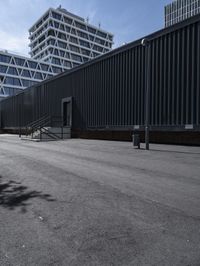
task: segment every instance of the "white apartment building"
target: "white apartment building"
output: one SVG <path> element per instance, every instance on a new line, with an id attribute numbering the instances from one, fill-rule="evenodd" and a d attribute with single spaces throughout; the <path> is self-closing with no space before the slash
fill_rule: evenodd
<path id="1" fill-rule="evenodd" d="M 165 6 L 165 27 L 167 27 L 179 22 L 183 20 L 198 14 L 200 14 L 200 0 L 176 0 L 169 4 L 170 5 Z"/>
<path id="2" fill-rule="evenodd" d="M 88 21 L 67 11 L 60 6 L 56 9 L 51 8 L 45 12 L 45 14 L 29 29 L 30 37 L 30 46 L 31 50 L 30 54 L 33 59 L 39 60 L 65 67 L 69 69 L 77 66 L 104 53 L 108 52 L 112 49 L 113 41 L 113 35 L 99 27 L 96 27 L 88 23 Z"/>
<path id="3" fill-rule="evenodd" d="M 34 60 L 30 58 L 15 54 L 9 52 L 4 50 L 5 51 L 0 51 L 0 99 L 17 94 L 21 92 L 26 88 L 51 77 L 65 70 L 65 69 L 52 64 L 48 64 L 42 61 Z"/>

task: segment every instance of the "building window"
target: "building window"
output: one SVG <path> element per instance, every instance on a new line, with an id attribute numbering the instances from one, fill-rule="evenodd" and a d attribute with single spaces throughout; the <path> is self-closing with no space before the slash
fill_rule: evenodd
<path id="1" fill-rule="evenodd" d="M 94 58 L 95 57 L 99 56 L 99 54 L 94 52 L 93 53 Z"/>
<path id="2" fill-rule="evenodd" d="M 89 50 L 81 49 L 82 50 L 82 54 L 89 56 L 90 55 L 90 51 Z"/>
<path id="3" fill-rule="evenodd" d="M 71 56 L 72 60 L 79 61 L 77 62 L 82 62 L 81 57 L 77 55 L 72 54 Z"/>
<path id="4" fill-rule="evenodd" d="M 54 51 L 54 55 L 55 55 L 59 56 L 58 49 L 55 49 Z"/>
<path id="5" fill-rule="evenodd" d="M 61 15 L 57 13 L 53 12 L 52 13 L 53 18 L 58 19 L 56 20 L 61 20 Z"/>
<path id="6" fill-rule="evenodd" d="M 43 19 L 43 21 L 47 20 L 49 16 L 49 12 Z"/>
<path id="7" fill-rule="evenodd" d="M 84 38 L 84 39 L 88 39 L 88 35 L 85 33 L 78 30 L 77 33 L 78 36 Z"/>
<path id="8" fill-rule="evenodd" d="M 12 96 L 17 94 L 21 92 L 21 89 L 17 89 L 8 87 L 4 87 L 5 94 Z"/>
<path id="9" fill-rule="evenodd" d="M 9 63 L 11 58 L 12 57 L 5 55 L 1 55 L 0 53 L 0 61 L 5 63 Z"/>
<path id="10" fill-rule="evenodd" d="M 43 80 L 42 74 L 38 72 L 37 71 L 34 78 L 37 79 Z"/>
<path id="11" fill-rule="evenodd" d="M 89 35 L 89 39 L 92 41 L 94 41 L 94 36 L 90 35 Z"/>
<path id="12" fill-rule="evenodd" d="M 69 56 L 70 58 L 69 53 L 65 53 L 65 58 L 69 58 Z"/>
<path id="13" fill-rule="evenodd" d="M 64 30 L 64 25 L 62 24 L 60 24 L 60 30 L 64 31 L 65 29 Z"/>
<path id="14" fill-rule="evenodd" d="M 16 68 L 12 67 L 9 67 L 8 72 L 8 74 L 13 75 L 18 75 Z"/>
<path id="15" fill-rule="evenodd" d="M 41 67 L 43 71 L 48 71 L 48 65 L 42 64 L 41 63 Z"/>
<path id="16" fill-rule="evenodd" d="M 23 70 L 22 75 L 23 77 L 27 77 L 30 78 L 31 76 L 29 71 L 27 70 Z"/>
<path id="17" fill-rule="evenodd" d="M 53 30 L 49 30 L 48 32 L 48 36 L 55 36 L 55 34 Z"/>
<path id="18" fill-rule="evenodd" d="M 59 32 L 58 34 L 58 38 L 63 39 L 61 40 L 66 40 L 67 38 L 66 39 L 66 34 L 62 33 Z"/>
<path id="19" fill-rule="evenodd" d="M 37 63 L 33 61 L 28 61 L 29 67 L 35 69 L 36 69 L 37 65 Z"/>
<path id="20" fill-rule="evenodd" d="M 88 26 L 88 31 L 93 34 L 96 34 L 96 29 L 89 27 Z"/>
<path id="21" fill-rule="evenodd" d="M 103 52 L 103 48 L 96 45 L 94 45 L 93 49 L 100 52 Z"/>
<path id="22" fill-rule="evenodd" d="M 103 38 L 106 38 L 106 34 L 100 31 L 97 31 L 97 35 Z"/>
<path id="23" fill-rule="evenodd" d="M 83 46 L 90 48 L 90 46 L 88 42 L 81 40 L 80 41 L 80 45 Z"/>
<path id="24" fill-rule="evenodd" d="M 58 65 L 62 64 L 60 63 L 60 59 L 56 58 L 52 58 L 52 63 Z"/>
<path id="25" fill-rule="evenodd" d="M 18 58 L 14 58 L 16 65 L 23 66 L 25 61 L 24 59 Z"/>
<path id="26" fill-rule="evenodd" d="M 75 46 L 71 45 L 70 46 L 70 50 L 75 52 L 80 53 L 79 48 Z"/>
<path id="27" fill-rule="evenodd" d="M 64 22 L 71 25 L 72 23 L 72 19 L 68 18 L 69 17 L 64 17 Z"/>
<path id="28" fill-rule="evenodd" d="M 71 68 L 71 62 L 68 61 L 64 61 L 64 66 L 67 67 Z"/>
<path id="29" fill-rule="evenodd" d="M 8 67 L 6 66 L 0 65 L 0 72 L 2 73 L 6 73 Z"/>
<path id="30" fill-rule="evenodd" d="M 86 62 L 90 61 L 89 60 L 88 58 L 84 57 L 83 56 L 83 61 Z"/>
<path id="31" fill-rule="evenodd" d="M 70 42 L 75 43 L 77 44 L 78 42 L 77 38 L 71 36 L 70 38 Z"/>
<path id="32" fill-rule="evenodd" d="M 59 28 L 59 23 L 58 22 L 54 22 L 54 26 L 55 28 Z"/>
<path id="33" fill-rule="evenodd" d="M 42 36 L 39 40 L 39 42 L 40 44 L 43 40 L 44 42 L 45 36 Z"/>
<path id="34" fill-rule="evenodd" d="M 66 43 L 59 41 L 58 42 L 58 46 L 61 48 L 66 49 L 67 45 Z"/>
<path id="35" fill-rule="evenodd" d="M 54 76 L 50 74 L 47 74 L 46 79 L 48 79 Z"/>
<path id="36" fill-rule="evenodd" d="M 12 85 L 21 86 L 20 81 L 18 78 L 6 77 L 5 81 L 5 85 L 6 84 Z"/>
<path id="37" fill-rule="evenodd" d="M 62 69 L 54 66 L 52 66 L 53 71 L 54 73 L 58 73 L 62 72 Z"/>
<path id="38" fill-rule="evenodd" d="M 80 65 L 76 63 L 72 63 L 73 65 L 73 67 L 76 67 Z"/>
<path id="39" fill-rule="evenodd" d="M 76 32 L 74 28 L 71 29 L 71 34 L 76 35 Z"/>
<path id="40" fill-rule="evenodd" d="M 98 38 L 97 39 L 96 37 L 95 42 L 99 44 L 104 45 L 105 41 Z"/>
<path id="41" fill-rule="evenodd" d="M 22 79 L 22 83 L 23 87 L 29 87 L 30 86 L 30 82 L 31 81 L 27 80 Z"/>
<path id="42" fill-rule="evenodd" d="M 76 21 L 75 22 L 76 27 L 81 29 L 86 30 L 86 26 L 85 25 L 80 23 Z"/>
<path id="43" fill-rule="evenodd" d="M 65 52 L 61 50 L 60 51 L 60 56 L 63 57 L 65 56 Z"/>

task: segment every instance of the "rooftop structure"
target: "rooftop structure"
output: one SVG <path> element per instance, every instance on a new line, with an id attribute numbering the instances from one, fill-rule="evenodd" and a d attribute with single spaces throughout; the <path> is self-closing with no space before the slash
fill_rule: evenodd
<path id="1" fill-rule="evenodd" d="M 167 27 L 186 19 L 192 16 L 196 15 L 200 13 L 200 0 L 176 0 L 166 6 L 165 7 L 165 27 Z"/>
<path id="2" fill-rule="evenodd" d="M 113 36 L 111 33 L 89 24 L 88 21 L 67 11 L 60 6 L 56 9 L 50 8 L 45 13 L 29 30 L 30 36 L 30 46 L 31 50 L 30 54 L 33 59 L 39 60 L 65 67 L 69 69 L 77 66 L 109 51 L 112 49 L 113 40 Z"/>

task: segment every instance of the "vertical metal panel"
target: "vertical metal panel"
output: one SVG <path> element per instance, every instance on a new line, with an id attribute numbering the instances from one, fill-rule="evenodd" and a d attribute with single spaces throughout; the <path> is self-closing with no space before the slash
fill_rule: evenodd
<path id="1" fill-rule="evenodd" d="M 127 108 L 128 116 L 128 125 L 131 125 L 133 120 L 133 106 L 132 95 L 133 85 L 132 80 L 133 82 L 132 71 L 132 55 L 131 51 L 128 51 L 128 63 L 127 68 L 128 76 L 127 80 L 128 82 L 127 87 L 128 85 L 128 104 L 129 108 Z"/>
<path id="2" fill-rule="evenodd" d="M 182 40 L 181 38 L 182 46 L 182 52 L 181 57 L 182 57 L 181 74 L 181 125 L 184 125 L 185 123 L 185 109 L 186 111 L 185 105 L 184 98 L 185 100 L 184 94 L 185 96 L 185 71 L 184 73 L 186 61 L 185 50 L 186 45 L 185 44 L 185 29 L 181 31 L 182 35 Z"/>
<path id="3" fill-rule="evenodd" d="M 138 57 L 137 49 L 136 47 L 133 51 L 134 57 L 133 63 L 134 61 L 133 72 L 134 83 L 133 92 L 133 96 L 134 112 L 134 116 L 133 125 L 138 125 L 137 116 L 137 89 L 138 81 L 137 79 L 138 75 L 137 71 L 138 69 L 137 65 Z"/>
<path id="4" fill-rule="evenodd" d="M 196 24 L 197 30 L 197 44 L 196 48 L 197 60 L 197 64 L 196 73 L 197 77 L 196 88 L 196 121 L 195 121 L 197 125 L 200 125 L 200 103 L 199 105 L 200 101 L 200 73 L 199 75 L 200 71 L 200 58 L 199 60 L 200 56 L 200 23 L 198 23 Z"/>
<path id="5" fill-rule="evenodd" d="M 166 63 L 162 62 L 162 66 L 164 70 L 164 78 L 163 82 L 164 82 L 163 88 L 163 92 L 162 97 L 163 101 L 162 102 L 163 110 L 162 125 L 165 125 L 167 122 L 167 111 L 166 113 L 167 107 L 166 95 L 167 93 L 167 70 L 168 70 L 166 61 L 167 57 L 167 37 L 166 35 L 162 38 L 164 38 L 164 51 L 163 58 L 165 58 L 165 62 Z"/>
<path id="6" fill-rule="evenodd" d="M 161 36 L 160 40 L 159 51 L 159 59 L 158 57 L 160 70 L 159 79 L 159 83 L 158 88 L 159 94 L 159 98 L 158 103 L 159 101 L 158 114 L 158 124 L 161 125 L 162 125 L 162 116 L 163 112 L 162 107 L 162 102 L 163 86 L 163 68 L 162 64 L 163 58 L 163 39 Z"/>
<path id="7" fill-rule="evenodd" d="M 155 44 L 156 43 L 152 42 L 151 47 L 152 52 L 150 53 L 152 54 L 151 59 L 152 64 L 151 65 L 151 79 L 150 96 L 151 94 L 150 99 L 150 104 L 151 102 L 150 106 L 151 114 L 150 124 L 153 125 L 155 124 L 154 118 L 155 116 L 154 112 L 155 108 L 154 109 L 155 103 L 155 96 L 154 98 L 155 92 L 155 81 L 156 69 L 155 52 Z"/>
<path id="8" fill-rule="evenodd" d="M 171 69 L 172 73 L 171 78 L 172 78 L 171 87 L 172 92 L 171 93 L 171 123 L 169 124 L 174 125 L 175 125 L 175 92 L 176 80 L 175 65 L 177 61 L 176 60 L 177 53 L 176 52 L 176 34 L 175 36 L 176 32 L 172 33 L 172 61 Z"/>
<path id="9" fill-rule="evenodd" d="M 180 87 L 181 73 L 180 68 L 181 70 L 181 46 L 180 31 L 178 31 L 177 34 L 176 52 L 177 56 L 176 67 L 176 77 L 177 77 L 175 86 L 176 90 L 176 102 L 175 100 L 176 108 L 176 117 L 175 124 L 179 124 L 179 121 L 181 121 L 180 112 L 181 111 L 180 104 Z"/>

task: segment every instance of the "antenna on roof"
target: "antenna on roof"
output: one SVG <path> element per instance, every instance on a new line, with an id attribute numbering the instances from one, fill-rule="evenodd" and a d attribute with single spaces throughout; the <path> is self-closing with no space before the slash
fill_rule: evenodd
<path id="1" fill-rule="evenodd" d="M 61 9 L 62 9 L 62 6 L 60 4 L 58 8 Z"/>
<path id="2" fill-rule="evenodd" d="M 99 27 L 100 29 L 101 27 L 101 23 L 100 21 L 98 25 Z"/>
<path id="3" fill-rule="evenodd" d="M 89 22 L 89 16 L 87 16 L 86 21 L 88 24 Z"/>

